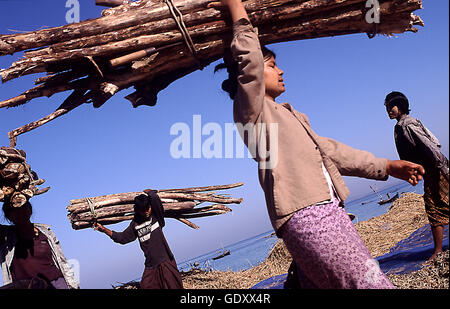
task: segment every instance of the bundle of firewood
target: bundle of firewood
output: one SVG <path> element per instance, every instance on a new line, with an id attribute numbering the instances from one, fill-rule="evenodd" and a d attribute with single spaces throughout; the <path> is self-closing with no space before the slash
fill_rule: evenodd
<path id="1" fill-rule="evenodd" d="M 240 204 L 243 198 L 233 198 L 229 196 L 221 194 L 217 194 L 211 191 L 228 189 L 238 187 L 243 185 L 243 183 L 234 183 L 236 184 L 189 188 L 157 190 L 157 194 L 162 202 L 164 210 L 164 216 L 168 218 L 173 218 L 197 230 L 198 226 L 190 221 L 190 219 L 223 214 L 233 210 L 223 204 Z M 109 195 L 71 200 L 70 205 L 65 208 L 68 210 L 68 217 L 72 225 L 73 229 L 77 230 L 90 227 L 96 222 L 100 223 L 104 225 L 117 223 L 128 220 L 132 220 L 134 216 L 134 198 L 144 192 L 129 192 Z M 198 207 L 202 203 L 208 204 Z"/>
<path id="2" fill-rule="evenodd" d="M 36 172 L 32 171 L 29 164 L 26 161 L 26 153 L 22 150 L 6 147 L 0 147 L 0 202 L 9 201 L 13 207 L 21 207 L 35 195 L 39 195 L 48 191 L 50 187 L 40 189 L 37 187 L 45 182 L 45 180 L 39 178 Z"/>
<path id="3" fill-rule="evenodd" d="M 157 93 L 174 81 L 221 58 L 230 42 L 231 28 L 228 12 L 206 6 L 213 0 L 142 0 L 134 2 L 117 0 L 97 0 L 98 3 L 114 5 L 126 3 L 103 11 L 102 17 L 73 24 L 26 33 L 0 36 L 0 55 L 12 54 L 21 51 L 25 51 L 24 57 L 0 72 L 3 82 L 34 73 L 48 73 L 35 80 L 36 86 L 16 97 L 0 102 L 0 108 L 18 106 L 36 98 L 69 90 L 73 91 L 55 112 L 39 120 L 9 132 L 12 146 L 17 136 L 42 125 L 70 111 L 84 103 L 92 103 L 97 109 L 118 92 L 133 86 L 136 91 L 126 97 L 135 106 L 156 104 Z M 423 25 L 422 20 L 411 12 L 421 8 L 421 0 L 379 0 L 375 1 L 359 0 L 249 0 L 244 2 L 252 23 L 258 30 L 260 40 L 263 44 L 358 33 L 390 35 L 407 31 L 417 32 L 415 25 Z"/>

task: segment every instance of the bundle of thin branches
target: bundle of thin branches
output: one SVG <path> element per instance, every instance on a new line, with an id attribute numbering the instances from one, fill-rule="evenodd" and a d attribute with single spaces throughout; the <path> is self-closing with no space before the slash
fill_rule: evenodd
<path id="1" fill-rule="evenodd" d="M 0 55 L 12 54 L 21 51 L 26 51 L 24 57 L 0 72 L 3 82 L 29 74 L 44 72 L 48 74 L 35 80 L 36 86 L 16 97 L 0 102 L 0 108 L 18 106 L 36 98 L 69 90 L 73 91 L 55 112 L 39 120 L 9 132 L 10 144 L 15 145 L 16 137 L 63 115 L 84 103 L 92 103 L 97 109 L 118 92 L 133 86 L 136 91 L 126 97 L 134 107 L 142 105 L 152 106 L 156 104 L 157 94 L 174 81 L 221 58 L 231 39 L 230 19 L 227 12 L 206 7 L 213 0 L 140 0 L 105 10 L 102 17 L 73 24 L 26 33 L 0 36 Z M 244 2 L 252 23 L 258 30 L 260 40 L 263 44 L 358 33 L 379 34 L 389 35 L 409 31 L 417 32 L 415 25 L 423 25 L 422 20 L 411 12 L 421 8 L 421 0 L 389 0 L 371 1 L 379 5 L 379 24 L 375 18 L 369 19 L 372 8 L 367 8 L 367 0 L 250 0 Z"/>
<path id="2" fill-rule="evenodd" d="M 32 171 L 30 165 L 26 161 L 26 153 L 22 150 L 6 147 L 0 147 L 0 202 L 9 201 L 13 207 L 21 207 L 34 196 L 42 194 L 48 191 L 50 187 L 40 189 L 37 187 L 45 182 L 45 180 L 39 178 L 36 172 Z"/>
<path id="3" fill-rule="evenodd" d="M 224 195 L 220 195 L 210 191 L 229 189 L 244 185 L 241 183 L 235 183 L 235 184 L 175 189 L 157 190 L 157 194 L 162 202 L 164 210 L 164 216 L 168 218 L 174 218 L 197 230 L 198 226 L 190 221 L 190 219 L 223 214 L 233 210 L 223 204 L 240 204 L 243 198 L 234 198 Z M 70 201 L 70 205 L 66 207 L 72 227 L 76 230 L 91 227 L 95 221 L 104 225 L 117 223 L 128 220 L 132 220 L 134 216 L 134 198 L 144 192 L 129 192 L 88 198 L 76 199 Z M 211 204 L 198 207 L 201 204 L 209 202 Z"/>

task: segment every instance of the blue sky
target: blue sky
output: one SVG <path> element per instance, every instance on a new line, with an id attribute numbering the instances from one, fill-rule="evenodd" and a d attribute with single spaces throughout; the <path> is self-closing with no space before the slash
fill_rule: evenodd
<path id="1" fill-rule="evenodd" d="M 19 137 L 17 147 L 26 151 L 31 165 L 52 189 L 47 193 L 31 200 L 34 207 L 33 221 L 51 224 L 61 243 L 67 258 L 79 260 L 81 288 L 108 288 L 113 284 L 138 278 L 142 275 L 144 258 L 137 242 L 124 246 L 113 243 L 108 237 L 91 229 L 76 231 L 72 229 L 66 216 L 66 208 L 70 199 L 133 191 L 148 188 L 161 189 L 245 182 L 243 187 L 225 192 L 244 199 L 242 205 L 232 205 L 233 213 L 195 220 L 200 229 L 195 230 L 168 218 L 164 232 L 178 262 L 194 257 L 271 229 L 263 194 L 258 182 L 256 162 L 248 158 L 175 159 L 170 156 L 170 146 L 176 136 L 170 136 L 170 129 L 176 122 L 183 122 L 192 127 L 193 115 L 201 115 L 202 125 L 212 121 L 224 128 L 226 123 L 232 123 L 232 103 L 219 87 L 226 73 L 213 73 L 214 63 L 201 71 L 195 72 L 177 81 L 161 92 L 156 106 L 134 108 L 124 98 L 132 89 L 122 91 L 98 110 L 87 104 L 46 125 Z M 424 9 L 416 12 L 426 23 L 417 33 L 408 33 L 392 37 L 378 36 L 372 40 L 363 34 L 275 44 L 270 46 L 277 54 L 277 63 L 283 71 L 287 91 L 279 98 L 278 102 L 289 102 L 298 110 L 308 115 L 313 128 L 318 134 L 336 139 L 353 147 L 370 151 L 377 156 L 398 159 L 393 139 L 394 121 L 388 118 L 383 105 L 384 95 L 393 90 L 403 91 L 411 101 L 411 116 L 418 118 L 441 140 L 444 152 L 448 157 L 449 141 L 449 41 L 448 1 L 442 0 L 424 1 Z M 66 0 L 0 0 L 0 34 L 9 34 L 13 31 L 28 31 L 65 24 Z M 21 107 L 0 110 L 0 145 L 9 145 L 7 132 L 53 112 L 69 93 L 62 93 L 49 98 L 38 98 Z M 38 75 L 24 77 L 0 85 L 0 100 L 8 99 L 30 88 Z M 351 178 L 345 178 L 351 192 L 350 200 L 371 192 L 370 186 L 374 181 Z M 100 16 L 101 8 L 95 7 L 94 0 L 80 0 L 81 20 Z M 0 57 L 0 68 L 5 68 L 20 57 L 19 53 L 14 55 Z M 119 231 L 127 227 L 127 222 L 108 227 Z M 397 181 L 375 183 L 379 189 Z"/>

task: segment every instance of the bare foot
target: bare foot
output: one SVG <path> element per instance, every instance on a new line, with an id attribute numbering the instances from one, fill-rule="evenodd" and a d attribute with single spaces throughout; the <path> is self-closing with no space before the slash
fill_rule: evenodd
<path id="1" fill-rule="evenodd" d="M 438 254 L 442 252 L 442 250 L 435 250 L 432 255 L 424 264 L 428 264 L 433 260 L 435 259 Z"/>

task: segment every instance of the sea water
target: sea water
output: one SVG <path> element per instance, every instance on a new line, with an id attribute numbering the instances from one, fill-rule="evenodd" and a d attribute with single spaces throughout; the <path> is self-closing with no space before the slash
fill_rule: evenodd
<path id="1" fill-rule="evenodd" d="M 222 248 L 222 247 L 203 255 L 182 262 L 178 264 L 179 271 L 187 271 L 193 268 L 205 270 L 219 270 L 224 271 L 231 270 L 233 271 L 246 270 L 259 264 L 265 260 L 278 239 L 274 234 L 274 230 L 270 230 L 263 233 Z M 388 194 L 391 197 L 398 193 L 400 197 L 403 192 L 414 192 L 419 194 L 423 194 L 423 185 L 413 186 L 406 182 L 402 182 L 383 189 L 372 188 L 377 191 L 357 199 L 347 202 L 345 208 L 348 213 L 352 213 L 355 217 L 353 223 L 361 222 L 386 213 L 392 205 L 392 202 L 381 205 L 379 204 L 380 198 L 386 199 Z M 213 258 L 221 255 L 224 250 L 229 250 L 231 254 L 215 260 Z"/>
<path id="2" fill-rule="evenodd" d="M 277 237 L 274 235 L 274 231 L 271 230 L 238 242 L 224 248 L 220 248 L 203 255 L 184 262 L 178 265 L 179 271 L 186 271 L 195 267 L 196 268 L 204 270 L 220 270 L 225 271 L 229 270 L 236 271 L 249 269 L 259 264 L 264 261 L 277 241 Z M 230 254 L 215 260 L 212 258 L 219 256 L 224 250 L 229 250 Z"/>
<path id="3" fill-rule="evenodd" d="M 406 182 L 402 182 L 395 185 L 379 190 L 377 188 L 373 188 L 376 192 L 367 195 L 361 198 L 346 202 L 345 207 L 346 211 L 355 215 L 355 220 L 354 218 L 353 223 L 355 223 L 368 220 L 386 213 L 392 205 L 394 203 L 379 204 L 380 198 L 387 199 L 387 194 L 391 197 L 398 193 L 400 197 L 402 193 L 409 192 L 413 192 L 419 194 L 424 194 L 423 186 L 423 182 L 417 186 L 413 186 Z"/>

